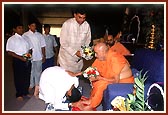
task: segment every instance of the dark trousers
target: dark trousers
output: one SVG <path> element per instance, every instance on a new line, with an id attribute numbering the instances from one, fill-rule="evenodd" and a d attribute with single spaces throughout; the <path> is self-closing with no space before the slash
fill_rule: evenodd
<path id="1" fill-rule="evenodd" d="M 42 70 L 43 72 L 46 68 L 54 66 L 54 55 L 53 57 L 46 59 L 44 63 L 42 65 Z"/>
<path id="2" fill-rule="evenodd" d="M 16 58 L 13 58 L 13 66 L 14 78 L 14 82 L 16 90 L 16 97 L 23 96 L 29 94 L 28 90 L 30 83 L 31 66 L 31 62 L 30 61 L 24 62 Z"/>

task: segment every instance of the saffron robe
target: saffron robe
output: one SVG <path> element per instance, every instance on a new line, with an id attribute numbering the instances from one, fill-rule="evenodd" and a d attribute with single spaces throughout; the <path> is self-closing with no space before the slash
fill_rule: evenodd
<path id="1" fill-rule="evenodd" d="M 129 64 L 129 63 L 125 58 L 124 56 L 110 50 L 109 49 L 106 61 L 100 61 L 96 59 L 92 65 L 92 66 L 97 68 L 99 72 L 102 77 L 110 79 L 111 78 L 116 75 L 119 75 L 124 67 L 126 65 L 124 64 Z M 103 80 L 100 80 L 92 82 L 92 89 L 90 98 L 91 102 L 90 106 L 93 108 L 95 108 L 101 103 L 103 96 L 103 92 L 107 87 L 108 84 L 110 84 L 110 82 Z M 131 76 L 127 78 L 125 78 L 120 80 L 119 83 L 132 83 L 134 82 L 134 78 L 135 77 Z"/>

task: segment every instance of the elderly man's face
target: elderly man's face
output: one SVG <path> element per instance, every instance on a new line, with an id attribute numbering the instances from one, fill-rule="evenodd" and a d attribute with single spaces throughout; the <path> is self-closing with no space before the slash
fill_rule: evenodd
<path id="1" fill-rule="evenodd" d="M 86 14 L 83 14 L 83 15 L 79 13 L 75 14 L 74 15 L 74 16 L 78 24 L 81 25 L 86 19 Z"/>
<path id="2" fill-rule="evenodd" d="M 103 61 L 105 60 L 105 51 L 103 50 L 99 47 L 94 46 L 96 47 L 94 47 L 95 55 L 95 56 L 98 60 Z"/>

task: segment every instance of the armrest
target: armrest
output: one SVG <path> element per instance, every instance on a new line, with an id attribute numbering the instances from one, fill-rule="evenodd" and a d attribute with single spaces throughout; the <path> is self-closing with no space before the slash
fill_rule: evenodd
<path id="1" fill-rule="evenodd" d="M 127 93 L 128 94 L 133 92 L 133 84 L 131 83 L 120 83 L 116 84 L 110 84 L 108 85 L 106 90 L 104 91 L 102 104 L 103 106 L 103 110 L 105 111 L 111 109 L 112 109 L 111 102 L 116 96 L 120 96 L 127 97 Z"/>

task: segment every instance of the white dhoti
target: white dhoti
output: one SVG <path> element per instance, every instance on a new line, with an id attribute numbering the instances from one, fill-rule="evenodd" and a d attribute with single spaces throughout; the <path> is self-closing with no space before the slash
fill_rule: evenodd
<path id="1" fill-rule="evenodd" d="M 60 37 L 60 42 L 61 46 L 59 52 L 58 58 L 58 62 L 60 65 L 62 67 L 67 70 L 74 72 L 80 72 L 83 66 L 83 60 L 78 57 L 77 57 L 75 53 L 81 49 L 81 46 L 87 45 L 87 47 L 90 43 L 91 39 L 91 32 L 90 27 L 87 21 L 84 21 L 80 26 L 77 22 L 75 18 L 71 18 L 64 22 L 64 23 L 61 30 Z"/>
<path id="2" fill-rule="evenodd" d="M 60 48 L 60 50 L 58 58 L 58 62 L 62 68 L 63 67 L 66 71 L 67 70 L 74 72 L 80 72 L 83 67 L 83 59 L 78 57 L 75 55 L 73 55 L 73 56 L 68 53 L 62 48 Z"/>

